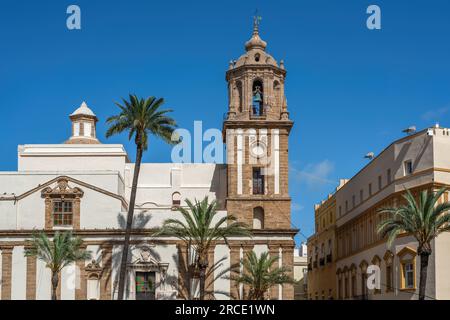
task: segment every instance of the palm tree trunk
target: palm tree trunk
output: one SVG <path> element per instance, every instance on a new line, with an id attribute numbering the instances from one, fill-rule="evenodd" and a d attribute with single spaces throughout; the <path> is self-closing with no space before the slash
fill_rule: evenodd
<path id="1" fill-rule="evenodd" d="M 53 300 L 57 300 L 57 289 L 59 281 L 59 276 L 57 272 L 52 272 L 52 281 L 51 279 L 52 286 L 52 290 L 51 299 Z"/>
<path id="2" fill-rule="evenodd" d="M 132 227 L 133 218 L 134 212 L 138 181 L 142 158 L 143 150 L 139 145 L 137 146 L 136 161 L 133 179 L 129 205 L 127 217 L 125 234 L 124 245 L 121 259 L 119 281 L 118 296 L 118 300 L 123 300 L 124 296 L 125 282 L 128 257 L 129 246 Z"/>
<path id="3" fill-rule="evenodd" d="M 199 273 L 200 281 L 200 300 L 205 300 L 205 290 L 206 276 L 206 272 L 208 265 L 208 260 L 203 258 L 204 259 L 201 259 L 199 264 L 200 274 Z"/>
<path id="4" fill-rule="evenodd" d="M 420 274 L 419 295 L 419 300 L 425 300 L 426 285 L 427 277 L 427 272 L 428 264 L 430 253 L 426 252 L 422 252 L 421 254 L 420 252 Z"/>

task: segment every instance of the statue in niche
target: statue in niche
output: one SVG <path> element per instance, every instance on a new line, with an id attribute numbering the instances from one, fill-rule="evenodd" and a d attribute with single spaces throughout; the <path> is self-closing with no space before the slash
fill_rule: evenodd
<path id="1" fill-rule="evenodd" d="M 253 93 L 253 115 L 263 115 L 263 96 L 261 91 L 261 87 L 257 85 Z"/>

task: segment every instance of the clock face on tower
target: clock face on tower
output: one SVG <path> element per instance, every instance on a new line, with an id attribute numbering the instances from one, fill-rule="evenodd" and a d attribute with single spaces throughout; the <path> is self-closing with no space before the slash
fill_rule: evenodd
<path id="1" fill-rule="evenodd" d="M 250 147 L 250 151 L 252 156 L 258 158 L 260 158 L 266 155 L 266 152 L 267 148 L 265 144 L 261 142 L 254 142 Z"/>

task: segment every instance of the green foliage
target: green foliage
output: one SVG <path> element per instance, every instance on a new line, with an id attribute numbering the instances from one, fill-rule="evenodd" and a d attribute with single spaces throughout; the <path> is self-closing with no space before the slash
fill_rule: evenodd
<path id="1" fill-rule="evenodd" d="M 55 273 L 59 273 L 64 267 L 74 262 L 82 260 L 86 260 L 91 258 L 91 253 L 83 249 L 82 246 L 83 242 L 81 238 L 77 237 L 73 237 L 70 231 L 62 232 L 56 231 L 52 241 L 44 232 L 42 232 L 33 234 L 32 240 L 28 244 L 29 248 L 25 249 L 25 256 L 32 256 L 46 263 L 46 267 Z"/>
<path id="2" fill-rule="evenodd" d="M 418 242 L 418 254 L 425 253 L 431 253 L 431 241 L 441 233 L 450 230 L 450 216 L 449 212 L 450 208 L 450 203 L 446 202 L 438 203 L 439 198 L 448 190 L 442 187 L 438 192 L 431 192 L 427 190 L 420 191 L 417 201 L 409 189 L 403 196 L 407 204 L 392 208 L 384 208 L 379 211 L 381 213 L 389 213 L 390 217 L 379 224 L 377 230 L 383 237 L 388 236 L 388 245 L 391 246 L 397 236 L 404 232 L 408 233 L 414 236 Z"/>
<path id="3" fill-rule="evenodd" d="M 253 251 L 247 253 L 246 258 L 241 261 L 244 270 L 241 275 L 239 270 L 236 269 L 232 272 L 236 274 L 230 278 L 238 283 L 249 286 L 248 300 L 265 300 L 265 295 L 272 286 L 283 284 L 293 284 L 294 280 L 286 273 L 290 272 L 287 268 L 274 266 L 275 263 L 278 263 L 279 256 L 269 256 L 268 252 L 263 252 L 259 258 Z"/>
<path id="4" fill-rule="evenodd" d="M 229 236 L 252 236 L 246 225 L 238 221 L 235 217 L 228 215 L 217 220 L 217 202 L 213 200 L 210 204 L 207 196 L 201 201 L 195 200 L 195 204 L 187 199 L 186 203 L 189 209 L 188 210 L 181 207 L 177 210 L 183 215 L 183 220 L 173 219 L 168 219 L 164 222 L 162 227 L 158 234 L 161 234 L 176 237 L 184 241 L 188 244 L 193 247 L 198 254 L 205 254 L 213 242 L 219 240 L 223 240 L 227 243 Z"/>
<path id="5" fill-rule="evenodd" d="M 171 144 L 177 143 L 179 141 L 172 141 L 171 137 L 176 125 L 175 120 L 166 115 L 173 111 L 168 109 L 164 110 L 159 109 L 164 103 L 164 99 L 152 97 L 145 99 L 129 94 L 129 101 L 122 99 L 123 104 L 115 103 L 122 110 L 118 115 L 112 116 L 107 119 L 107 124 L 111 124 L 106 134 L 108 138 L 113 135 L 128 131 L 128 137 L 130 141 L 134 137 L 136 144 L 143 150 L 147 150 L 148 146 L 149 134 L 156 136 Z"/>

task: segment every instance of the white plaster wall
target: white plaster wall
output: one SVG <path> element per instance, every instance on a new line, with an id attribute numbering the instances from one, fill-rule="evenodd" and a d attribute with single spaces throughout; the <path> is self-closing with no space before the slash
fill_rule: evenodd
<path id="1" fill-rule="evenodd" d="M 184 164 L 162 163 L 146 163 L 141 165 L 136 203 L 138 207 L 142 206 L 152 208 L 170 208 L 172 205 L 172 193 L 180 192 L 183 205 L 185 199 L 202 199 L 207 195 L 211 201 L 216 200 L 223 204 L 226 194 L 226 168 L 224 165 L 208 164 Z M 129 198 L 134 170 L 134 164 L 127 164 L 125 172 L 126 198 Z"/>
<path id="2" fill-rule="evenodd" d="M 100 246 L 98 245 L 88 245 L 85 249 L 91 253 L 91 259 L 86 260 L 85 262 L 85 266 L 87 266 L 93 260 L 94 260 L 102 266 L 102 251 Z"/>
<path id="3" fill-rule="evenodd" d="M 268 247 L 269 246 L 265 245 L 258 244 L 254 246 L 253 251 L 259 258 L 263 253 L 270 251 L 268 249 Z"/>
<path id="4" fill-rule="evenodd" d="M 450 281 L 448 281 L 448 273 L 450 269 L 450 233 L 447 232 L 440 235 L 436 238 L 433 255 L 435 260 L 435 268 L 428 268 L 429 277 L 435 279 L 436 291 L 436 299 L 443 300 L 441 299 L 450 300 Z"/>
<path id="5" fill-rule="evenodd" d="M 40 192 L 36 192 L 25 198 L 17 202 L 17 229 L 19 230 L 24 229 L 28 230 L 35 229 L 43 229 L 45 225 L 45 201 L 41 197 Z"/>
<path id="6" fill-rule="evenodd" d="M 12 230 L 16 229 L 16 212 L 17 208 L 13 201 L 0 201 L 0 230 Z"/>
<path id="7" fill-rule="evenodd" d="M 93 229 L 118 228 L 118 217 L 121 211 L 122 205 L 120 200 L 113 198 L 109 196 L 80 186 L 84 192 L 84 196 L 81 200 L 80 211 L 80 229 Z"/>
<path id="8" fill-rule="evenodd" d="M 230 276 L 230 272 L 229 270 L 231 265 L 230 252 L 228 245 L 216 245 L 214 252 L 214 262 L 221 264 L 214 272 L 214 279 L 216 279 L 214 283 L 214 291 L 215 291 L 214 295 L 217 300 L 230 300 L 230 280 L 225 278 Z M 222 276 L 218 277 L 222 272 L 226 272 Z M 220 263 L 218 262 L 223 259 Z"/>
<path id="9" fill-rule="evenodd" d="M 409 160 L 413 160 L 413 168 L 414 172 L 422 171 L 433 167 L 433 138 L 424 132 L 412 137 L 408 137 L 394 143 L 388 147 L 376 158 L 368 164 L 340 189 L 336 193 L 337 223 L 338 227 L 355 217 L 389 195 L 395 192 L 433 181 L 433 173 L 424 174 L 413 179 L 403 179 L 386 187 L 387 183 L 387 171 L 391 168 L 391 176 L 393 181 L 404 177 L 404 161 Z M 382 175 L 382 191 L 378 193 L 378 176 Z M 363 203 L 360 202 L 360 190 L 363 189 L 364 195 Z M 372 183 L 372 197 L 369 198 L 369 183 Z M 349 212 L 345 212 L 345 200 L 348 204 Z M 354 210 L 352 198 L 354 194 L 356 201 Z M 339 207 L 341 207 L 342 215 L 339 217 Z"/>
<path id="10" fill-rule="evenodd" d="M 2 276 L 3 272 L 2 267 L 2 252 L 0 249 L 0 300 L 2 299 L 1 295 L 2 289 Z"/>
<path id="11" fill-rule="evenodd" d="M 26 259 L 24 256 L 24 246 L 15 246 L 12 253 L 12 271 L 11 280 L 12 284 L 11 291 L 11 300 L 26 300 Z"/>
<path id="12" fill-rule="evenodd" d="M 122 246 L 116 246 L 113 246 L 112 253 L 112 270 L 111 274 L 112 280 L 112 295 L 114 300 L 117 299 L 118 281 L 118 276 L 120 269 L 120 262 L 121 258 Z"/>
<path id="13" fill-rule="evenodd" d="M 119 172 L 123 175 L 124 166 L 127 160 L 127 155 L 122 145 L 107 144 L 93 145 L 58 144 L 52 145 L 21 145 L 18 149 L 18 171 L 85 171 L 100 170 Z"/>
<path id="14" fill-rule="evenodd" d="M 165 220 L 170 219 L 177 219 L 181 221 L 184 221 L 182 214 L 178 211 L 160 209 L 158 210 L 136 210 L 134 217 L 134 224 L 133 224 L 135 228 L 153 228 L 162 226 Z M 109 224 L 108 227 L 123 228 L 124 224 L 126 220 L 127 212 L 122 212 L 120 220 L 122 222 L 119 224 L 116 222 Z M 219 210 L 213 220 L 212 219 L 212 224 L 214 224 L 227 215 L 227 212 L 223 210 Z M 102 226 L 106 226 L 106 222 L 104 222 Z"/>
<path id="15" fill-rule="evenodd" d="M 75 300 L 75 290 L 77 285 L 76 278 L 76 268 L 74 263 L 72 263 L 64 268 L 61 272 L 61 281 L 60 285 L 61 289 L 61 300 Z"/>
<path id="16" fill-rule="evenodd" d="M 38 259 L 36 262 L 36 299 L 39 300 L 50 300 L 51 298 L 51 273 L 50 269 L 46 267 L 44 262 Z"/>

